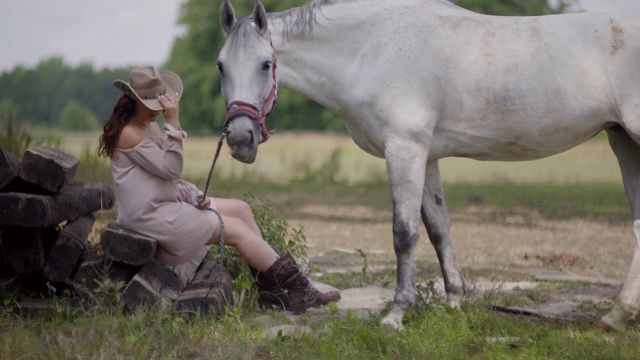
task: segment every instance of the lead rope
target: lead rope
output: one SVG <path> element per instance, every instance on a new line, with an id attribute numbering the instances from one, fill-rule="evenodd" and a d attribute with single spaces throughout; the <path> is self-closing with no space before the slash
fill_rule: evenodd
<path id="1" fill-rule="evenodd" d="M 202 204 L 206 198 L 210 182 L 212 175 L 214 169 L 221 150 L 222 144 L 223 146 L 223 141 L 227 134 L 225 127 L 218 142 L 216 152 L 208 176 L 203 194 L 199 195 L 197 199 L 198 204 Z"/>
<path id="2" fill-rule="evenodd" d="M 219 249 L 220 253 L 218 261 L 216 262 L 219 268 L 219 278 L 218 285 L 225 302 L 228 303 L 228 299 L 226 298 L 223 285 L 223 281 L 225 272 L 225 266 L 224 261 L 225 253 L 224 234 L 225 236 L 224 222 L 221 214 L 216 209 L 210 208 L 207 210 L 209 210 L 216 214 L 220 222 L 220 238 Z M 218 143 L 216 151 L 203 193 L 197 197 L 198 204 L 202 204 L 206 198 L 213 171 L 220 153 L 224 138 L 227 134 L 225 128 L 222 133 Z"/>
<path id="3" fill-rule="evenodd" d="M 226 298 L 224 289 L 223 285 L 223 281 L 225 273 L 225 255 L 224 232 L 224 222 L 222 217 L 220 213 L 216 210 L 212 208 L 207 209 L 211 211 L 218 216 L 220 223 L 221 228 L 220 237 L 219 250 L 220 252 L 218 261 L 216 261 L 216 265 L 217 265 L 219 269 L 218 284 L 220 291 L 225 303 L 229 303 L 228 299 Z"/>

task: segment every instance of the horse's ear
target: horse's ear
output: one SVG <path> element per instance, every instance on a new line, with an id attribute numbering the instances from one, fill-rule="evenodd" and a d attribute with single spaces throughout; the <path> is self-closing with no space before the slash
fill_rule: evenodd
<path id="1" fill-rule="evenodd" d="M 259 33 L 262 34 L 266 32 L 268 27 L 268 23 L 266 11 L 263 5 L 260 1 L 256 1 L 253 13 L 253 20 Z"/>
<path id="2" fill-rule="evenodd" d="M 236 19 L 234 10 L 229 0 L 224 0 L 221 7 L 221 12 L 220 19 L 223 30 L 226 36 L 228 35 L 235 24 L 236 23 Z"/>

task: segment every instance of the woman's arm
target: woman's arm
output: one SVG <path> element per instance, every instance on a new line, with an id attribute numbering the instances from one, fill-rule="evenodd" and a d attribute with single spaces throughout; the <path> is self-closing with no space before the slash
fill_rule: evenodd
<path id="1" fill-rule="evenodd" d="M 168 139 L 159 143 L 148 137 L 145 130 L 130 124 L 123 129 L 118 142 L 118 147 L 125 149 L 128 156 L 134 163 L 149 172 L 159 177 L 174 180 L 182 178 L 184 161 L 182 141 L 188 136 L 180 127 L 178 116 L 178 98 L 172 99 L 166 95 L 158 99 L 164 108 L 163 113 L 165 117 L 165 122 L 164 129 Z M 148 124 L 151 130 L 161 135 L 157 123 Z"/>
<path id="2" fill-rule="evenodd" d="M 171 180 L 177 180 L 182 177 L 183 169 L 183 149 L 181 140 L 170 138 L 165 141 L 157 142 L 148 137 L 139 143 L 135 148 L 125 151 L 126 156 L 134 163 L 143 169 L 159 177 Z"/>
<path id="3" fill-rule="evenodd" d="M 192 204 L 197 201 L 197 197 L 203 193 L 198 189 L 196 185 L 181 179 L 174 181 L 177 187 L 179 192 L 179 200 Z"/>

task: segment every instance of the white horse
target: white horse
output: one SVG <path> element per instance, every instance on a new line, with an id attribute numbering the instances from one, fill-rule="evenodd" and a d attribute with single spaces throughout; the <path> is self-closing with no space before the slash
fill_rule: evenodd
<path id="1" fill-rule="evenodd" d="M 315 0 L 301 7 L 269 15 L 258 1 L 251 16 L 237 20 L 229 0 L 223 0 L 221 22 L 227 39 L 218 59 L 223 96 L 228 105 L 228 142 L 233 158 L 246 163 L 254 162 L 259 141 L 268 137 L 263 118 L 274 107 L 278 85 L 298 92 L 337 113 L 345 122 L 352 139 L 366 152 L 385 159 L 393 200 L 393 239 L 397 262 L 397 287 L 393 307 L 381 322 L 401 329 L 403 316 L 415 303 L 414 252 L 422 219 L 441 266 L 449 305 L 460 306 L 466 287 L 450 241 L 450 223 L 439 172 L 438 159 L 454 156 L 485 160 L 517 161 L 543 158 L 576 147 L 604 129 L 620 165 L 634 220 L 640 217 L 640 17 L 606 14 L 573 14 L 533 17 L 507 17 L 479 15 L 442 0 Z M 600 321 L 601 328 L 623 330 L 625 321 L 634 317 L 640 305 L 640 252 L 636 247 L 631 268 L 614 309 Z"/>

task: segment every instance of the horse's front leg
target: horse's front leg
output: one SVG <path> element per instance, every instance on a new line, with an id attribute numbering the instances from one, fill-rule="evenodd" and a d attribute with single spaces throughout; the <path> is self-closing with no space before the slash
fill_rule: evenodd
<path id="1" fill-rule="evenodd" d="M 450 239 L 450 221 L 441 180 L 438 161 L 430 161 L 427 165 L 425 185 L 423 194 L 422 205 L 422 218 L 431 242 L 437 254 L 443 276 L 448 306 L 459 308 L 462 303 L 465 291 L 465 284 L 463 275 L 456 259 Z"/>
<path id="2" fill-rule="evenodd" d="M 397 286 L 394 301 L 394 305 L 388 314 L 380 322 L 400 329 L 404 328 L 402 322 L 405 313 L 413 307 L 416 295 L 414 279 L 414 257 L 415 247 L 419 239 L 420 211 L 427 157 L 428 153 L 423 144 L 413 143 L 405 139 L 399 139 L 385 144 L 385 156 L 393 203 L 393 234 L 394 248 L 397 260 Z"/>

